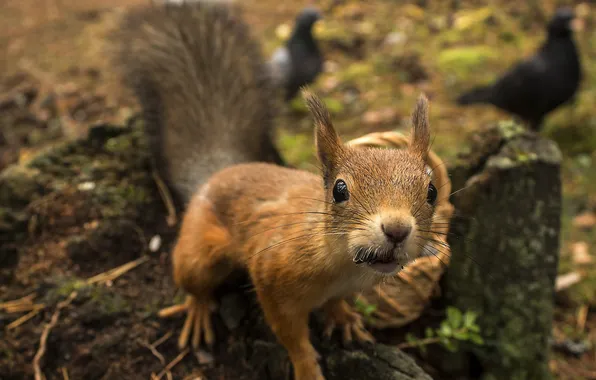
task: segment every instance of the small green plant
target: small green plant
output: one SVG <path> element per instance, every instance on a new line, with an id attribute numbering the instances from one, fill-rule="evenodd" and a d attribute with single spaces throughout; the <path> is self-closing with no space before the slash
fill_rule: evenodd
<path id="1" fill-rule="evenodd" d="M 367 321 L 370 321 L 372 314 L 376 311 L 377 307 L 378 306 L 374 304 L 370 304 L 358 298 L 357 297 L 354 301 L 354 305 L 357 312 L 363 316 Z"/>
<path id="2" fill-rule="evenodd" d="M 467 311 L 463 313 L 458 309 L 454 307 L 447 307 L 447 318 L 441 322 L 439 328 L 435 329 L 427 327 L 425 331 L 425 337 L 421 339 L 411 334 L 406 334 L 406 341 L 398 346 L 398 348 L 404 348 L 415 347 L 424 352 L 427 345 L 434 344 L 440 344 L 446 349 L 452 352 L 457 351 L 459 342 L 468 341 L 478 345 L 485 344 L 479 333 L 480 329 L 476 322 L 477 315 L 471 311 Z"/>

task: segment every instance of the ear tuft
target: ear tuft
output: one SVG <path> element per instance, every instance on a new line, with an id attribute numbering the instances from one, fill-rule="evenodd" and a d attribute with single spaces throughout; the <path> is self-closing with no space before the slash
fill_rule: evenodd
<path id="1" fill-rule="evenodd" d="M 421 94 L 418 99 L 412 115 L 412 139 L 411 150 L 420 155 L 426 160 L 430 146 L 430 134 L 429 111 L 429 104 L 428 100 L 424 94 Z"/>
<path id="2" fill-rule="evenodd" d="M 339 138 L 332 124 L 330 115 L 327 108 L 318 96 L 311 92 L 306 88 L 302 88 L 302 95 L 305 100 L 306 104 L 314 119 L 315 127 L 315 141 L 318 157 L 323 167 L 325 177 L 327 177 L 336 169 L 339 162 L 341 153 L 343 149 Z"/>
<path id="3" fill-rule="evenodd" d="M 317 127 L 324 126 L 325 128 L 332 127 L 331 119 L 328 111 L 326 107 L 319 97 L 306 88 L 302 88 L 302 94 L 306 102 L 307 106 L 313 117 Z"/>

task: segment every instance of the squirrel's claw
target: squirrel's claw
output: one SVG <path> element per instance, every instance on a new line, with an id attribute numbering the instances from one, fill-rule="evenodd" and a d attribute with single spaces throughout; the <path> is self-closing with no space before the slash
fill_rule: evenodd
<path id="1" fill-rule="evenodd" d="M 211 347 L 215 340 L 211 320 L 211 315 L 212 307 L 211 302 L 207 302 L 199 301 L 192 296 L 188 296 L 186 306 L 187 304 L 187 316 L 178 340 L 178 346 L 182 351 L 188 344 L 191 333 L 192 331 L 192 338 L 191 342 L 194 349 L 198 348 L 201 342 L 201 336 L 208 347 Z"/>
<path id="2" fill-rule="evenodd" d="M 356 337 L 356 340 L 362 343 L 368 343 L 373 344 L 375 341 L 374 337 L 362 326 L 356 325 L 351 326 Z M 360 319 L 360 323 L 362 323 L 361 321 Z"/>
<path id="3" fill-rule="evenodd" d="M 350 306 L 345 301 L 336 301 L 325 308 L 327 318 L 324 333 L 325 337 L 330 338 L 336 327 L 342 328 L 343 342 L 345 345 L 349 345 L 355 340 L 360 343 L 374 343 L 375 339 L 366 329 L 362 320 L 362 316 L 351 310 Z"/>
<path id="4" fill-rule="evenodd" d="M 185 304 L 180 304 L 171 306 L 163 309 L 158 312 L 158 316 L 161 318 L 167 318 L 172 317 L 187 311 L 188 307 L 187 303 L 183 303 Z"/>

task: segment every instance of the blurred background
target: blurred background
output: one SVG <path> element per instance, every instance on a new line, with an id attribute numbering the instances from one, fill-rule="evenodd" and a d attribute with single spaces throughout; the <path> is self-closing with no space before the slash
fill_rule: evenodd
<path id="1" fill-rule="evenodd" d="M 340 0 L 280 2 L 276 0 L 244 1 L 248 21 L 261 41 L 268 56 L 287 39 L 297 14 L 305 5 L 314 5 L 322 11 L 325 19 L 316 25 L 314 32 L 325 59 L 324 70 L 313 85 L 332 111 L 338 129 L 347 140 L 369 132 L 393 129 L 407 131 L 410 111 L 419 93 L 425 92 L 431 101 L 432 148 L 449 164 L 464 148 L 465 136 L 512 116 L 489 106 L 461 107 L 455 104 L 456 97 L 469 88 L 492 81 L 518 60 L 533 54 L 545 38 L 545 25 L 558 6 L 573 6 L 578 20 L 575 37 L 580 53 L 584 74 L 580 89 L 573 104 L 558 109 L 546 118 L 541 133 L 557 142 L 563 153 L 563 225 L 556 312 L 553 335 L 556 339 L 574 341 L 573 347 L 555 351 L 549 366 L 559 379 L 596 379 L 596 259 L 596 50 L 594 3 L 578 1 L 521 1 L 429 0 L 407 1 L 373 0 L 366 1 Z M 25 159 L 38 150 L 66 140 L 85 136 L 89 126 L 99 123 L 122 123 L 137 110 L 134 100 L 116 80 L 105 54 L 104 37 L 125 7 L 146 4 L 147 0 L 3 0 L 0 14 L 0 169 Z M 312 126 L 301 100 L 297 98 L 287 105 L 280 122 L 279 145 L 289 163 L 313 171 Z"/>

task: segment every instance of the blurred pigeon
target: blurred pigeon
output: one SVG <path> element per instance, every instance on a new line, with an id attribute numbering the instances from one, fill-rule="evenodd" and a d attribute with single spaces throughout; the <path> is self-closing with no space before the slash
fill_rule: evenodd
<path id="1" fill-rule="evenodd" d="M 491 104 L 501 109 L 517 116 L 528 122 L 532 130 L 539 130 L 545 116 L 551 111 L 573 99 L 579 87 L 582 77 L 582 71 L 577 49 L 573 39 L 573 34 L 571 23 L 575 16 L 572 10 L 568 8 L 559 8 L 547 26 L 548 37 L 537 53 L 531 58 L 516 65 L 492 85 L 475 88 L 459 97 L 456 102 L 461 105 L 478 104 Z"/>
<path id="2" fill-rule="evenodd" d="M 285 89 L 285 100 L 288 101 L 294 97 L 302 86 L 312 83 L 320 73 L 323 67 L 323 57 L 312 34 L 312 29 L 315 22 L 322 18 L 318 10 L 309 7 L 305 9 L 297 16 L 295 26 L 289 39 L 286 44 L 275 51 L 269 62 L 271 72 L 274 79 L 275 83 Z"/>

